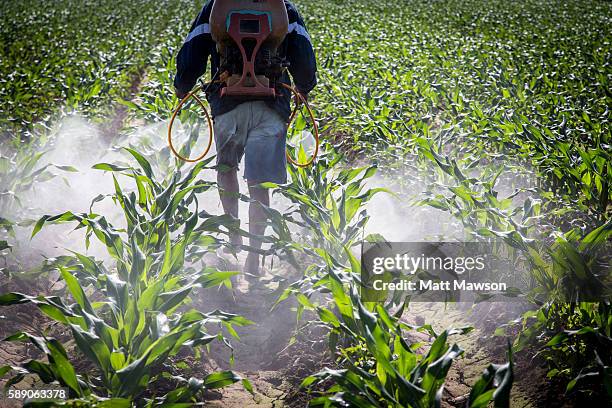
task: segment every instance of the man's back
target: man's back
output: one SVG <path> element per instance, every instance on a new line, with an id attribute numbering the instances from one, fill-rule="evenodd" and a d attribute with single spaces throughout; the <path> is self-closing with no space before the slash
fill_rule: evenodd
<path id="1" fill-rule="evenodd" d="M 177 74 L 174 82 L 176 89 L 182 93 L 186 93 L 192 89 L 198 78 L 204 74 L 209 55 L 211 59 L 211 77 L 218 73 L 220 62 L 220 57 L 210 31 L 210 17 L 214 1 L 208 1 L 194 21 L 177 58 Z M 300 14 L 291 2 L 285 1 L 289 23 L 288 33 L 280 49 L 289 64 L 288 73 L 284 72 L 280 79 L 282 83 L 290 84 L 289 72 L 300 94 L 308 94 L 316 84 L 316 61 L 310 37 Z M 220 97 L 220 91 L 222 84 L 214 84 L 210 87 L 208 98 L 214 117 L 232 110 L 238 105 L 249 100 L 256 100 L 261 98 L 229 97 Z M 290 112 L 290 92 L 281 87 L 281 97 L 267 99 L 266 103 L 278 112 L 283 118 L 288 119 Z"/>

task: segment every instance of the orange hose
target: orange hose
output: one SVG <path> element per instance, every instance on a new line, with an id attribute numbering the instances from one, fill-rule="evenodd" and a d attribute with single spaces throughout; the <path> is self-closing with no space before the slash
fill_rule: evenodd
<path id="1" fill-rule="evenodd" d="M 199 161 L 205 157 L 211 149 L 213 138 L 213 125 L 212 120 L 203 102 L 195 93 L 201 89 L 201 86 L 199 86 L 189 93 L 182 99 L 177 107 L 174 111 L 171 118 L 168 129 L 168 143 L 171 150 L 174 155 L 181 160 L 187 162 L 191 162 L 191 163 Z M 177 115 L 180 111 L 182 107 L 190 97 L 194 98 L 203 110 L 207 119 L 209 128 L 209 139 L 208 144 L 205 150 L 201 155 L 194 159 L 183 157 L 175 148 L 172 142 L 172 127 Z"/>
<path id="2" fill-rule="evenodd" d="M 199 86 L 184 97 L 172 114 L 168 129 L 168 144 L 173 154 L 180 160 L 193 163 L 201 160 L 207 155 L 211 148 L 213 140 L 213 123 L 209 113 L 201 99 L 195 94 L 203 87 Z M 175 120 L 182 107 L 191 96 L 195 99 L 205 113 L 209 128 L 209 139 L 208 144 L 205 150 L 201 155 L 194 159 L 183 157 L 175 148 L 172 141 L 172 129 Z M 295 88 L 281 82 L 281 85 L 291 91 L 296 97 L 306 108 L 312 120 L 314 129 L 315 149 L 312 157 L 305 163 L 299 163 L 290 156 L 288 150 L 286 153 L 287 160 L 292 164 L 299 167 L 306 167 L 312 164 L 318 155 L 320 141 L 318 127 L 313 113 L 308 103 L 305 99 Z M 299 105 L 297 104 L 292 113 L 287 124 L 288 129 L 296 115 Z"/>

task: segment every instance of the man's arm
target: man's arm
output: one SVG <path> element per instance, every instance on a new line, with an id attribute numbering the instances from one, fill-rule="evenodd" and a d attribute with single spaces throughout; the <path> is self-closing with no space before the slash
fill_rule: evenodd
<path id="1" fill-rule="evenodd" d="M 194 86 L 198 78 L 203 75 L 206 70 L 207 61 L 213 41 L 210 32 L 209 20 L 213 1 L 208 1 L 204 6 L 192 25 L 190 31 L 185 40 L 177 56 L 177 73 L 174 80 L 174 84 L 177 96 L 182 99 Z"/>
<path id="2" fill-rule="evenodd" d="M 286 2 L 287 6 L 289 21 L 289 27 L 287 39 L 287 58 L 290 64 L 289 71 L 298 90 L 305 98 L 317 83 L 316 72 L 316 60 L 310 37 L 306 28 L 303 20 L 296 8 L 290 2 Z"/>

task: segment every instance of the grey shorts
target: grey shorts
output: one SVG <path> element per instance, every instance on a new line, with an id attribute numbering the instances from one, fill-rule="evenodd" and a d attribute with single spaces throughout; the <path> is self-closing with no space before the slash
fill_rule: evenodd
<path id="1" fill-rule="evenodd" d="M 214 132 L 217 155 L 217 164 L 227 166 L 231 168 L 237 168 L 242 156 L 245 155 L 245 161 L 244 178 L 251 183 L 271 182 L 282 184 L 287 182 L 285 149 L 287 126 L 281 115 L 262 101 L 252 101 L 242 103 L 232 110 L 214 118 Z"/>

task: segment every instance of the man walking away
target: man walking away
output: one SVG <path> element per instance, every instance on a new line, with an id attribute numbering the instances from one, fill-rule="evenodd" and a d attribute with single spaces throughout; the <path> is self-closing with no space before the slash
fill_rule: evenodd
<path id="1" fill-rule="evenodd" d="M 287 181 L 285 152 L 287 125 L 290 113 L 290 92 L 282 86 L 278 89 L 282 94 L 276 97 L 260 98 L 249 96 L 221 96 L 222 83 L 215 83 L 209 89 L 207 96 L 212 111 L 217 158 L 217 180 L 220 187 L 220 198 L 225 213 L 238 219 L 238 188 L 237 167 L 244 154 L 245 158 L 244 178 L 247 182 L 251 199 L 269 207 L 269 191 L 257 186 L 264 182 L 283 184 Z M 218 78 L 219 74 L 220 56 L 211 35 L 209 21 L 214 0 L 206 3 L 194 22 L 177 56 L 177 72 L 174 83 L 177 97 L 181 99 L 193 88 L 197 80 L 206 71 L 207 61 L 211 57 L 211 77 Z M 299 92 L 305 99 L 316 84 L 316 62 L 311 40 L 302 18 L 291 1 L 285 1 L 289 24 L 288 32 L 279 50 L 289 64 L 288 70 Z M 266 215 L 257 202 L 249 205 L 249 232 L 255 236 L 263 236 L 266 228 Z M 244 267 L 247 278 L 259 276 L 259 255 L 255 252 L 249 252 Z M 243 244 L 240 234 L 232 234 L 230 241 L 237 249 Z M 260 250 L 262 243 L 260 238 L 251 238 L 249 245 Z M 282 83 L 291 84 L 289 76 L 285 70 L 281 78 Z"/>

